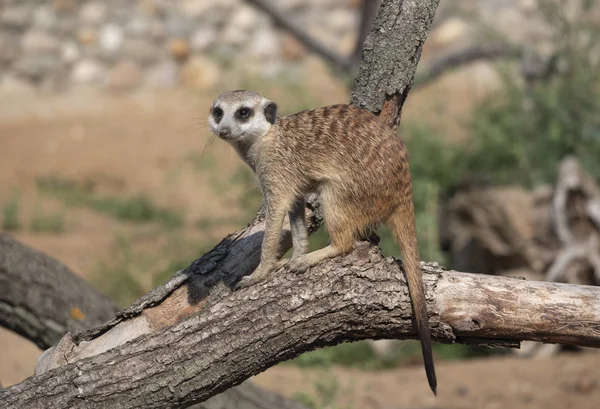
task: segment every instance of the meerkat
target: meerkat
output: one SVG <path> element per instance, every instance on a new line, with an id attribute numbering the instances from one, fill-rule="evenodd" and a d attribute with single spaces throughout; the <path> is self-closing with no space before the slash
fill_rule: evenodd
<path id="1" fill-rule="evenodd" d="M 263 280 L 283 262 L 278 259 L 279 242 L 285 216 L 289 215 L 294 253 L 286 266 L 291 271 L 302 272 L 324 260 L 345 254 L 353 248 L 356 239 L 365 237 L 382 223 L 389 224 L 396 240 L 400 245 L 414 313 L 421 341 L 425 370 L 430 387 L 435 395 L 437 384 L 431 346 L 431 338 L 417 242 L 408 151 L 402 139 L 375 115 L 354 105 L 339 104 L 300 112 L 292 115 L 277 117 L 277 104 L 252 91 L 238 90 L 220 94 L 210 107 L 209 124 L 213 133 L 230 144 L 255 173 L 259 180 L 266 208 L 266 224 L 259 265 L 251 275 L 245 277 L 238 283 L 237 288 L 247 287 Z M 331 240 L 329 245 L 321 249 L 308 253 L 308 238 L 305 214 L 305 196 L 312 192 L 319 194 L 325 224 Z"/>

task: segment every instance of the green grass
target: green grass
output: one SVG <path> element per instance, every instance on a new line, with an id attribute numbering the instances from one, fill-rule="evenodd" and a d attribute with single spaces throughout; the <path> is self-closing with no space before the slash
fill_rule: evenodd
<path id="1" fill-rule="evenodd" d="M 39 205 L 35 207 L 34 213 L 31 219 L 30 224 L 30 230 L 36 232 L 53 233 L 57 234 L 65 231 L 65 225 L 64 216 L 60 213 L 44 213 Z"/>
<path id="2" fill-rule="evenodd" d="M 405 340 L 396 344 L 389 354 L 382 357 L 377 355 L 368 343 L 364 341 L 345 343 L 330 347 L 322 348 L 303 354 L 287 363 L 303 368 L 327 368 L 335 365 L 355 368 L 363 370 L 380 370 L 398 367 L 421 359 L 421 351 L 420 342 L 415 340 Z M 437 359 L 446 360 L 463 359 L 492 354 L 495 350 L 460 344 L 443 344 L 435 343 L 432 348 Z"/>
<path id="3" fill-rule="evenodd" d="M 310 394 L 306 392 L 299 392 L 294 395 L 294 400 L 311 409 L 335 409 L 340 408 L 334 404 L 341 393 L 339 384 L 336 378 L 330 374 L 324 374 L 319 381 L 315 382 L 314 387 L 314 393 Z"/>
<path id="4" fill-rule="evenodd" d="M 37 186 L 40 191 L 63 200 L 68 205 L 86 207 L 100 213 L 122 220 L 137 223 L 159 222 L 164 228 L 176 228 L 182 226 L 184 218 L 181 212 L 173 209 L 164 208 L 157 205 L 147 195 L 138 195 L 129 197 L 98 195 L 94 193 L 92 184 L 83 184 L 68 180 L 52 177 L 38 178 Z"/>
<path id="5" fill-rule="evenodd" d="M 20 195 L 15 191 L 10 198 L 6 201 L 3 207 L 2 212 L 3 217 L 2 220 L 2 229 L 8 231 L 16 231 L 21 229 L 22 225 L 19 216 L 20 208 Z"/>

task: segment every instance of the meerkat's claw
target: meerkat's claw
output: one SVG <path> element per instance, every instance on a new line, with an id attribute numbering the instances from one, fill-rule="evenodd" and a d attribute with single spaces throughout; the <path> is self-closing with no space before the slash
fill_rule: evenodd
<path id="1" fill-rule="evenodd" d="M 259 265 L 251 275 L 243 277 L 236 285 L 234 289 L 239 289 L 251 286 L 267 278 L 270 273 L 275 270 L 272 268 L 266 268 L 262 266 L 264 265 Z"/>
<path id="2" fill-rule="evenodd" d="M 307 261 L 305 257 L 301 256 L 298 257 L 294 258 L 292 258 L 286 265 L 286 267 L 292 272 L 297 273 L 299 274 L 304 273 L 310 268 L 310 264 Z"/>
<path id="3" fill-rule="evenodd" d="M 237 290 L 244 288 L 249 287 L 255 284 L 259 280 L 254 279 L 251 274 L 250 276 L 246 276 L 241 279 L 235 286 L 234 289 Z"/>

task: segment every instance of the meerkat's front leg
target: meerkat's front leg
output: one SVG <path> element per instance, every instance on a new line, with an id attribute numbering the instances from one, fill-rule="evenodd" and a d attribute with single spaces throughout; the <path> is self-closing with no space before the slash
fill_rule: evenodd
<path id="1" fill-rule="evenodd" d="M 291 234 L 292 235 L 293 251 L 292 260 L 307 253 L 308 247 L 308 231 L 306 222 L 305 207 L 305 201 L 303 196 L 299 198 L 297 198 L 288 214 L 290 222 Z"/>
<path id="2" fill-rule="evenodd" d="M 265 279 L 277 266 L 278 262 L 277 256 L 280 239 L 280 235 L 283 225 L 284 218 L 286 213 L 290 207 L 291 200 L 287 200 L 282 197 L 277 199 L 268 201 L 266 215 L 266 223 L 262 247 L 260 264 L 251 275 L 243 277 L 236 286 L 236 289 L 250 286 Z"/>

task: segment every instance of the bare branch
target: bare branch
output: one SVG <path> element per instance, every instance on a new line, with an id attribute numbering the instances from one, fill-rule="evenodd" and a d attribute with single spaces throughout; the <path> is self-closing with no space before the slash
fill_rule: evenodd
<path id="1" fill-rule="evenodd" d="M 450 51 L 438 57 L 418 72 L 415 81 L 415 87 L 424 86 L 432 82 L 447 72 L 479 60 L 514 59 L 519 58 L 523 52 L 520 48 L 501 43 L 497 44 L 479 44 L 469 45 L 457 50 Z"/>
<path id="2" fill-rule="evenodd" d="M 280 362 L 312 349 L 341 342 L 371 338 L 411 338 L 416 336 L 407 288 L 399 265 L 391 259 L 382 258 L 377 250 L 362 242 L 351 255 L 325 262 L 303 275 L 286 274 L 281 271 L 265 283 L 232 293 L 224 286 L 205 301 L 205 309 L 169 328 L 146 335 L 92 358 L 80 360 L 53 371 L 29 379 L 0 393 L 0 407 L 25 409 L 43 407 L 94 408 L 178 408 L 204 400 Z M 434 337 L 443 342 L 471 342 L 515 345 L 521 339 L 600 347 L 600 288 L 594 287 L 522 280 L 500 277 L 443 271 L 435 264 L 423 264 L 428 304 Z"/>
<path id="3" fill-rule="evenodd" d="M 337 54 L 312 37 L 296 23 L 288 17 L 268 0 L 245 0 L 264 12 L 272 18 L 275 24 L 290 32 L 294 37 L 308 49 L 313 51 L 322 58 L 336 67 L 344 71 L 349 71 L 352 67 L 352 62 L 350 58 L 346 58 Z"/>
<path id="4" fill-rule="evenodd" d="M 90 287 L 88 283 L 74 274 L 60 262 L 22 244 L 5 234 L 0 234 L 0 308 L 0 325 L 9 329 L 32 341 L 43 350 L 57 343 L 66 332 L 76 332 L 102 324 L 117 312 L 118 307 L 107 298 Z"/>

